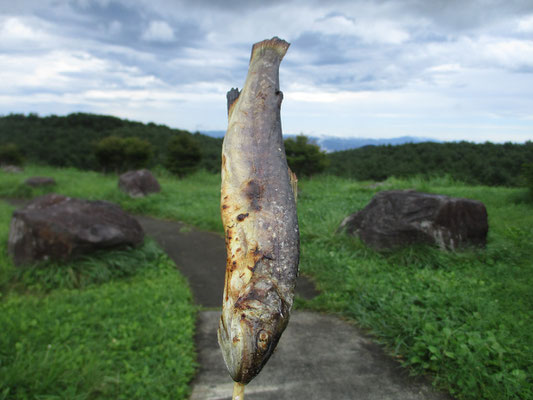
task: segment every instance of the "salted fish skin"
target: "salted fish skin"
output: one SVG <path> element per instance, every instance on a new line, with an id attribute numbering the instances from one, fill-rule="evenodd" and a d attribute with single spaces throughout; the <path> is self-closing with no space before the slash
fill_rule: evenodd
<path id="1" fill-rule="evenodd" d="M 287 164 L 281 130 L 280 108 L 283 96 L 279 88 L 279 65 L 289 46 L 287 42 L 277 38 L 254 44 L 247 79 L 240 94 L 233 89 L 228 93 L 229 117 L 228 129 L 223 144 L 222 163 L 221 213 L 225 231 L 227 254 L 226 277 L 223 301 L 223 309 L 218 332 L 219 343 L 229 372 L 235 381 L 246 384 L 258 374 L 272 353 L 288 322 L 298 270 L 299 252 L 299 233 L 295 199 Z"/>

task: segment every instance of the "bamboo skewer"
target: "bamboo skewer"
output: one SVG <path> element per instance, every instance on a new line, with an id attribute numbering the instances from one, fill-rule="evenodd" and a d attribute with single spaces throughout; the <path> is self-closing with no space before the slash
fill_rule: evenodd
<path id="1" fill-rule="evenodd" d="M 233 396 L 232 400 L 244 400 L 244 393 L 245 385 L 241 383 L 235 381 L 233 391 Z"/>

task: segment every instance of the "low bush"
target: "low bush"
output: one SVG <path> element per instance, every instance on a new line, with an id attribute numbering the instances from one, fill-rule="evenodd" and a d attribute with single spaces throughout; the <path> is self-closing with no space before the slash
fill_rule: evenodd
<path id="1" fill-rule="evenodd" d="M 128 137 L 124 138 L 113 136 L 109 136 L 98 142 L 95 146 L 95 155 L 101 169 L 107 172 L 121 172 L 129 170 L 142 168 L 147 166 L 153 154 L 153 149 L 151 144 L 147 140 L 143 140 L 135 137 Z"/>
<path id="2" fill-rule="evenodd" d="M 524 178 L 526 187 L 527 187 L 529 191 L 530 198 L 533 202 L 533 162 L 531 163 L 527 163 L 523 164 L 522 169 L 522 174 Z"/>
<path id="3" fill-rule="evenodd" d="M 171 172 L 182 177 L 191 173 L 196 170 L 201 160 L 202 156 L 200 148 L 195 140 L 191 136 L 184 134 L 180 134 L 175 136 L 169 141 L 168 146 L 165 163 L 165 167 Z"/>
<path id="4" fill-rule="evenodd" d="M 144 245 L 136 249 L 127 248 L 110 251 L 100 251 L 89 256 L 85 255 L 77 258 L 71 262 L 66 263 L 57 261 L 44 261 L 37 264 L 12 268 L 4 290 L 25 293 L 44 294 L 56 289 L 83 289 L 91 286 L 106 283 L 118 279 L 129 277 L 148 267 L 156 265 L 162 254 L 160 249 L 153 240 L 147 239 Z"/>
<path id="5" fill-rule="evenodd" d="M 23 156 L 21 151 L 16 145 L 11 143 L 0 145 L 0 165 L 10 165 L 21 166 L 23 162 Z"/>
<path id="6" fill-rule="evenodd" d="M 323 172 L 329 163 L 325 152 L 322 151 L 319 146 L 309 141 L 309 138 L 303 135 L 299 135 L 293 138 L 287 138 L 284 142 L 288 165 L 295 174 L 299 177 L 308 177 Z"/>

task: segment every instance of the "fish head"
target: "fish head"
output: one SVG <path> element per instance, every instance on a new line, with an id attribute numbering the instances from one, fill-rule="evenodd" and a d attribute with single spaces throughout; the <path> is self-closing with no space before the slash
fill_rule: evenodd
<path id="1" fill-rule="evenodd" d="M 248 287 L 235 303 L 232 309 L 222 314 L 218 332 L 218 338 L 227 368 L 234 381 L 245 384 L 251 381 L 261 370 L 272 354 L 288 322 L 290 308 L 279 294 L 275 286 L 268 280 L 259 280 Z"/>

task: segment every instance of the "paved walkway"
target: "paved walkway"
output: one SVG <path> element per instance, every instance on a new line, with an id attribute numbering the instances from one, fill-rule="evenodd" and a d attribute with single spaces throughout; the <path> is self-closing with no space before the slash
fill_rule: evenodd
<path id="1" fill-rule="evenodd" d="M 442 400 L 450 398 L 435 392 L 428 384 L 410 377 L 405 370 L 389 357 L 384 354 L 380 347 L 374 344 L 351 325 L 335 317 L 309 312 L 299 311 L 292 313 L 289 324 L 281 339 L 275 352 L 262 371 L 245 389 L 245 400 L 278 400 L 282 399 L 299 400 Z M 216 332 L 220 311 L 206 311 L 199 314 L 197 341 L 200 369 L 194 382 L 191 400 L 231 400 L 233 383 L 227 372 L 217 343 Z"/>
<path id="2" fill-rule="evenodd" d="M 245 389 L 245 400 L 278 400 L 282 399 L 301 400 L 442 400 L 451 398 L 435 391 L 422 379 L 414 379 L 393 360 L 352 325 L 336 317 L 309 312 L 296 311 L 291 314 L 290 322 L 279 343 L 276 351 L 259 375 Z M 200 368 L 193 383 L 191 400 L 231 400 L 233 383 L 226 369 L 218 346 L 216 332 L 220 315 L 226 257 L 224 240 L 220 235 L 191 229 L 175 222 L 157 220 L 145 217 L 137 217 L 148 235 L 155 238 L 179 267 L 182 272 L 189 280 L 195 301 L 201 306 L 212 309 L 199 312 L 196 340 Z M 311 282 L 300 276 L 297 285 L 297 295 L 310 298 L 317 294 Z"/>

